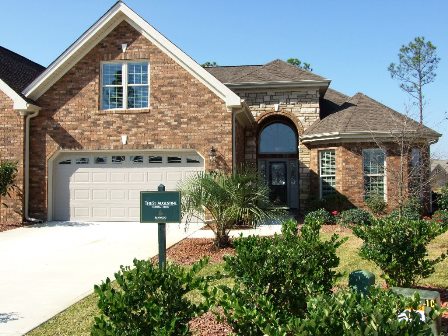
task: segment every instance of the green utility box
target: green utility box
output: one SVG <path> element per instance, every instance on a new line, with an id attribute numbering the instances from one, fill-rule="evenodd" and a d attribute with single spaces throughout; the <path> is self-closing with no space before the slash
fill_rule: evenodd
<path id="1" fill-rule="evenodd" d="M 392 291 L 398 294 L 402 295 L 406 297 L 413 297 L 414 293 L 418 293 L 425 313 L 426 315 L 434 307 L 437 305 L 441 305 L 440 293 L 436 291 L 424 290 L 410 288 L 392 287 Z M 433 335 L 439 335 L 441 328 L 441 319 L 439 318 L 434 322 L 432 327 Z"/>
<path id="2" fill-rule="evenodd" d="M 349 288 L 353 288 L 362 293 L 365 294 L 368 292 L 369 288 L 375 284 L 375 275 L 372 273 L 368 271 L 364 270 L 358 270 L 351 272 L 349 275 Z"/>

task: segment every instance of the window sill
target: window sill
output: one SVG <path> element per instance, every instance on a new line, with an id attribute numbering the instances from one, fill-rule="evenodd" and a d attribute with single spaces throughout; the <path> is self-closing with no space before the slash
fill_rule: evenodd
<path id="1" fill-rule="evenodd" d="M 148 108 L 138 109 L 113 109 L 103 110 L 101 109 L 96 112 L 99 114 L 135 114 L 146 113 L 150 113 L 151 109 L 149 106 Z"/>

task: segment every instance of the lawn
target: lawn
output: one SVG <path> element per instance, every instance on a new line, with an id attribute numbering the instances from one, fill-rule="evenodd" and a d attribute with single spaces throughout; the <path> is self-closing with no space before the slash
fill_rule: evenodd
<path id="1" fill-rule="evenodd" d="M 98 312 L 96 305 L 97 299 L 95 294 L 91 294 L 84 299 L 75 304 L 26 335 L 33 336 L 51 335 L 58 336 L 73 336 L 90 335 L 90 330 L 94 317 Z M 359 269 L 364 269 L 372 271 L 376 275 L 377 283 L 383 284 L 382 280 L 379 276 L 381 271 L 370 262 L 360 258 L 357 252 L 363 242 L 348 232 L 343 231 L 338 234 L 342 237 L 348 237 L 348 240 L 339 248 L 338 253 L 340 260 L 340 265 L 337 270 L 345 275 L 339 282 L 339 285 L 346 285 L 347 281 L 347 277 L 350 272 Z M 448 288 L 448 278 L 447 274 L 448 264 L 448 258 L 441 263 L 437 265 L 435 273 L 430 277 L 421 281 L 418 285 L 433 287 L 444 288 Z M 448 232 L 434 239 L 430 246 L 430 256 L 440 254 L 448 249 Z M 205 274 L 212 274 L 223 269 L 223 262 L 209 264 L 203 271 Z M 322 233 L 323 238 L 330 237 L 331 233 Z M 198 299 L 193 294 L 191 298 Z M 225 282 L 227 280 L 220 280 Z"/>

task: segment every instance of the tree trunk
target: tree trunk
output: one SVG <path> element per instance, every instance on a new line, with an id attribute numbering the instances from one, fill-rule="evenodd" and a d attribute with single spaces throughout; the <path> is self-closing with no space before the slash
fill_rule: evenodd
<path id="1" fill-rule="evenodd" d="M 230 244 L 230 239 L 228 234 L 226 231 L 225 227 L 221 227 L 217 226 L 216 228 L 215 241 L 214 243 L 216 248 L 221 248 L 228 247 Z"/>

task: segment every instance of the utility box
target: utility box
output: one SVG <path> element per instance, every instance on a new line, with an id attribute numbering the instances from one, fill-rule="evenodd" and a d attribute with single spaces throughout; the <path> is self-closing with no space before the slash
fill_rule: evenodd
<path id="1" fill-rule="evenodd" d="M 375 275 L 371 272 L 364 270 L 358 270 L 351 272 L 349 275 L 349 287 L 354 289 L 364 294 L 367 294 L 368 290 L 375 284 Z"/>
<path id="2" fill-rule="evenodd" d="M 423 309 L 426 316 L 431 309 L 437 305 L 441 305 L 440 293 L 436 291 L 425 290 L 410 288 L 392 287 L 392 291 L 400 295 L 407 297 L 412 297 L 415 293 L 419 293 L 420 299 L 422 306 L 422 311 Z M 433 335 L 439 335 L 441 328 L 441 319 L 439 318 L 433 323 L 432 328 Z"/>

